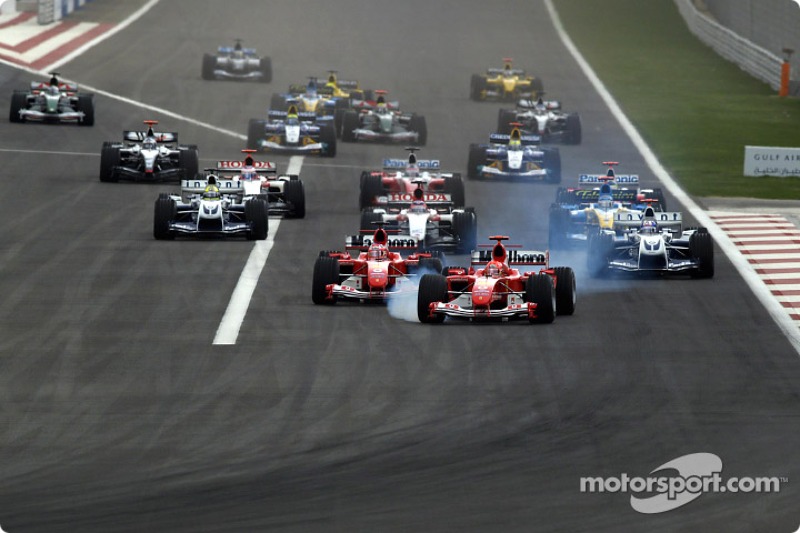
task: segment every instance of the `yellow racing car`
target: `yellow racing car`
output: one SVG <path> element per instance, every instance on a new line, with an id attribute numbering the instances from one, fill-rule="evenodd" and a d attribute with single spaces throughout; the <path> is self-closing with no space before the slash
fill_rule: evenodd
<path id="1" fill-rule="evenodd" d="M 484 75 L 472 74 L 470 89 L 470 99 L 477 101 L 516 101 L 520 99 L 537 99 L 544 90 L 542 80 L 526 73 L 524 70 L 513 67 L 511 58 L 503 58 L 503 68 L 489 68 Z"/>

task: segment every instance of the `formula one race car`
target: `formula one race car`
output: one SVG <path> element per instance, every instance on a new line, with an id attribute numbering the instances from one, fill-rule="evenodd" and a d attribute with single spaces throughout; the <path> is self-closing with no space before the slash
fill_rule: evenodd
<path id="1" fill-rule="evenodd" d="M 507 250 L 501 241 L 509 239 L 504 236 L 491 236 L 496 243 L 491 250 L 473 251 L 470 269 L 449 267 L 445 274 L 425 274 L 420 281 L 418 296 L 418 319 L 424 323 L 442 323 L 446 317 L 474 319 L 527 319 L 532 323 L 551 323 L 557 315 L 570 315 L 574 313 L 576 302 L 575 272 L 569 267 L 550 267 L 548 252 Z M 534 267 L 542 267 L 537 273 Z"/>
<path id="2" fill-rule="evenodd" d="M 561 142 L 567 144 L 581 144 L 582 130 L 580 116 L 576 113 L 564 113 L 561 109 L 561 102 L 554 100 L 545 101 L 541 97 L 535 100 L 524 99 L 518 100 L 516 109 L 501 109 L 498 113 L 498 133 L 510 133 L 513 123 L 520 123 L 523 134 L 541 135 L 542 142 Z"/>
<path id="3" fill-rule="evenodd" d="M 144 181 L 176 181 L 194 178 L 198 171 L 199 161 L 197 145 L 178 145 L 178 134 L 174 132 L 157 132 L 152 129 L 159 121 L 147 120 L 143 122 L 149 127 L 146 131 L 131 131 L 127 130 L 123 132 L 123 142 L 103 142 L 100 169 L 100 180 L 106 182 L 115 182 L 121 179 Z"/>
<path id="4" fill-rule="evenodd" d="M 383 223 L 388 232 L 395 231 L 399 234 L 392 237 L 405 239 L 418 249 L 431 249 L 463 253 L 469 253 L 477 245 L 477 218 L 473 208 L 462 208 L 454 209 L 443 207 L 437 208 L 427 205 L 423 198 L 427 195 L 422 188 L 424 182 L 420 180 L 418 189 L 414 190 L 413 200 L 407 208 L 386 208 L 374 207 L 363 210 L 361 216 L 361 231 L 369 230 L 375 221 Z"/>
<path id="5" fill-rule="evenodd" d="M 666 206 L 663 193 L 660 188 L 650 189 L 638 188 L 630 189 L 626 185 L 636 185 L 639 181 L 639 175 L 617 175 L 613 169 L 617 162 L 603 162 L 610 167 L 605 175 L 583 174 L 579 176 L 579 185 L 601 184 L 599 187 L 579 188 L 559 188 L 556 194 L 556 202 L 551 204 L 549 219 L 549 244 L 552 249 L 559 248 L 570 242 L 588 242 L 590 236 L 599 231 L 613 229 L 616 213 L 642 213 L 649 205 L 656 211 L 664 211 Z"/>
<path id="6" fill-rule="evenodd" d="M 657 212 L 649 207 L 642 213 L 616 213 L 615 218 L 615 228 L 611 230 L 603 230 L 591 237 L 587 259 L 588 270 L 593 277 L 598 277 L 613 271 L 645 273 L 685 273 L 697 278 L 711 278 L 714 274 L 714 251 L 712 238 L 705 228 L 694 228 L 682 230 L 682 220 L 680 212 Z"/>
<path id="7" fill-rule="evenodd" d="M 421 272 L 429 271 L 438 272 L 442 271 L 442 262 L 436 254 L 425 252 L 414 253 L 404 258 L 396 251 L 385 230 L 379 226 L 370 238 L 362 238 L 360 242 L 355 243 L 349 240 L 348 249 L 360 251 L 354 258 L 350 252 L 322 251 L 316 261 L 313 274 L 312 301 L 316 304 L 335 304 L 339 298 L 361 301 L 384 302 L 391 298 L 415 294 L 418 286 L 412 278 Z"/>
<path id="8" fill-rule="evenodd" d="M 94 123 L 94 103 L 92 94 L 80 94 L 77 85 L 59 81 L 57 72 L 52 72 L 50 82 L 31 82 L 30 90 L 14 90 L 11 101 L 9 119 L 12 122 L 36 121 L 41 122 L 70 122 L 91 127 Z"/>
<path id="9" fill-rule="evenodd" d="M 269 110 L 268 115 L 268 120 L 254 119 L 249 120 L 247 147 L 256 150 L 275 153 L 307 155 L 319 155 L 323 157 L 334 157 L 336 153 L 336 137 L 332 117 L 318 117 L 313 113 L 299 113 L 296 105 L 291 105 L 287 111 Z"/>
<path id="10" fill-rule="evenodd" d="M 204 170 L 209 174 L 214 175 L 218 178 L 227 178 L 226 182 L 239 182 L 243 197 L 254 196 L 268 201 L 268 211 L 271 216 L 280 215 L 293 218 L 303 218 L 305 214 L 305 196 L 303 183 L 297 175 L 277 175 L 277 163 L 266 161 L 257 161 L 252 157 L 256 150 L 242 149 L 245 156 L 243 161 L 226 160 L 217 162 L 216 168 Z"/>
<path id="11" fill-rule="evenodd" d="M 212 175 L 202 179 L 182 180 L 181 195 L 160 194 L 155 203 L 154 210 L 154 237 L 159 240 L 171 240 L 177 236 L 216 237 L 242 236 L 250 240 L 265 240 L 268 232 L 268 208 L 267 201 L 257 196 L 246 196 L 241 180 L 224 180 Z"/>
<path id="12" fill-rule="evenodd" d="M 511 58 L 503 58 L 504 64 L 502 68 L 489 68 L 484 75 L 473 74 L 471 78 L 470 91 L 470 99 L 477 101 L 516 101 L 522 98 L 529 99 L 536 99 L 539 93 L 543 92 L 543 84 L 541 79 L 526 74 L 525 70 L 513 68 Z"/>
<path id="13" fill-rule="evenodd" d="M 510 134 L 491 134 L 489 144 L 471 144 L 469 149 L 468 166 L 468 178 L 473 179 L 522 179 L 532 181 L 544 181 L 550 183 L 559 183 L 561 179 L 561 160 L 558 147 L 541 147 L 540 137 L 535 135 L 523 135 L 519 128 L 519 124 L 515 124 Z"/>
<path id="14" fill-rule="evenodd" d="M 359 205 L 362 210 L 371 207 L 379 207 L 397 209 L 408 207 L 414 199 L 414 192 L 420 188 L 425 192 L 423 200 L 430 206 L 437 208 L 460 208 L 465 206 L 464 186 L 460 173 L 440 172 L 440 160 L 418 160 L 416 155 L 417 147 L 405 147 L 410 153 L 407 160 L 397 159 L 384 159 L 382 170 L 363 171 L 361 175 Z"/>
<path id="15" fill-rule="evenodd" d="M 237 39 L 233 47 L 219 47 L 216 55 L 204 54 L 202 66 L 202 78 L 206 80 L 253 80 L 267 83 L 272 80 L 272 66 L 270 57 L 259 57 L 254 49 L 241 47 L 241 40 Z"/>
<path id="16" fill-rule="evenodd" d="M 427 129 L 425 116 L 400 112 L 397 102 L 388 102 L 385 98 L 386 91 L 375 91 L 377 98 L 374 102 L 370 101 L 360 102 L 357 110 L 352 110 L 345 112 L 342 121 L 342 128 L 341 139 L 346 142 L 366 141 L 379 142 L 393 142 L 414 143 L 418 145 L 425 145 L 427 141 Z"/>

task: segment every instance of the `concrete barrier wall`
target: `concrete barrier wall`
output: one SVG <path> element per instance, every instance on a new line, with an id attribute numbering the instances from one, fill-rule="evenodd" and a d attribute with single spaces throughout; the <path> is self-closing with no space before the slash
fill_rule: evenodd
<path id="1" fill-rule="evenodd" d="M 737 64 L 745 71 L 767 83 L 776 90 L 780 87 L 780 70 L 784 59 L 783 48 L 791 48 L 798 51 L 791 58 L 791 74 L 790 95 L 800 95 L 800 34 L 797 30 L 800 26 L 800 7 L 791 0 L 674 0 L 691 31 L 723 57 Z"/>

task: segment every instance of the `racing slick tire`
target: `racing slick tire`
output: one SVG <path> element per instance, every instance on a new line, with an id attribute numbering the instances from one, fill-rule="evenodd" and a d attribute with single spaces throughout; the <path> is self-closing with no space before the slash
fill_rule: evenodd
<path id="1" fill-rule="evenodd" d="M 354 132 L 359 126 L 359 116 L 357 112 L 353 111 L 346 111 L 342 119 L 342 123 L 341 140 L 344 142 L 356 142 L 356 136 Z"/>
<path id="2" fill-rule="evenodd" d="M 557 306 L 556 297 L 556 293 L 552 278 L 546 274 L 531 274 L 526 281 L 526 302 L 536 303 L 536 318 L 530 318 L 530 323 L 552 323 L 555 318 Z"/>
<path id="3" fill-rule="evenodd" d="M 175 201 L 165 195 L 160 195 L 155 202 L 154 211 L 154 225 L 153 234 L 155 239 L 160 240 L 171 240 L 175 238 L 174 234 L 170 229 L 170 223 L 175 219 L 177 211 Z"/>
<path id="4" fill-rule="evenodd" d="M 420 146 L 424 146 L 427 142 L 427 127 L 425 117 L 421 115 L 414 114 L 410 117 L 409 126 L 409 130 L 417 133 L 418 137 L 416 143 L 416 144 Z"/>
<path id="5" fill-rule="evenodd" d="M 559 149 L 555 147 L 543 148 L 544 154 L 544 167 L 549 171 L 545 181 L 549 183 L 561 183 L 561 158 Z"/>
<path id="6" fill-rule="evenodd" d="M 327 285 L 338 283 L 340 275 L 339 261 L 335 258 L 327 256 L 321 256 L 317 258 L 314 266 L 312 288 L 312 300 L 314 304 L 319 305 L 327 304 L 331 305 L 336 303 L 336 298 L 335 294 L 328 298 Z"/>
<path id="7" fill-rule="evenodd" d="M 264 129 L 265 121 L 258 119 L 250 119 L 248 123 L 247 148 L 258 150 L 259 148 L 259 142 L 264 135 Z"/>
<path id="8" fill-rule="evenodd" d="M 214 80 L 214 70 L 216 66 L 217 62 L 217 57 L 210 54 L 204 54 L 202 64 L 202 79 L 207 80 Z"/>
<path id="9" fill-rule="evenodd" d="M 457 212 L 453 214 L 453 235 L 459 237 L 460 241 L 458 248 L 458 253 L 469 253 L 477 247 L 477 215 L 473 212 Z"/>
<path id="10" fill-rule="evenodd" d="M 268 204 L 266 200 L 256 198 L 247 201 L 245 204 L 245 220 L 251 224 L 250 230 L 247 234 L 247 240 L 265 240 L 268 232 Z"/>
<path id="11" fill-rule="evenodd" d="M 511 123 L 516 121 L 517 117 L 517 114 L 515 110 L 503 109 L 498 110 L 498 121 L 497 132 L 503 134 L 510 134 L 512 128 Z"/>
<path id="12" fill-rule="evenodd" d="M 454 208 L 462 208 L 465 204 L 465 195 L 464 184 L 460 174 L 454 174 L 453 177 L 445 178 L 443 190 L 446 194 L 450 194 L 452 203 Z"/>
<path id="13" fill-rule="evenodd" d="M 285 201 L 293 206 L 292 218 L 305 218 L 305 199 L 304 186 L 302 181 L 298 179 L 285 182 L 283 192 Z"/>
<path id="14" fill-rule="evenodd" d="M 118 178 L 113 169 L 120 164 L 120 152 L 119 148 L 112 146 L 111 143 L 105 142 L 103 145 L 101 153 L 100 174 L 100 181 L 105 182 L 117 182 Z"/>
<path id="15" fill-rule="evenodd" d="M 471 76 L 470 89 L 470 99 L 477 101 L 481 101 L 485 99 L 483 95 L 483 91 L 485 90 L 487 84 L 485 78 L 478 74 L 474 74 Z"/>
<path id="16" fill-rule="evenodd" d="M 84 116 L 80 123 L 82 126 L 94 126 L 94 100 L 92 95 L 78 95 L 77 111 L 84 113 Z"/>
<path id="17" fill-rule="evenodd" d="M 360 230 L 365 230 L 374 231 L 378 227 L 372 222 L 379 222 L 383 220 L 383 215 L 380 213 L 374 213 L 371 209 L 367 208 L 361 212 L 360 225 Z"/>
<path id="18" fill-rule="evenodd" d="M 556 300 L 556 311 L 558 315 L 570 315 L 574 314 L 577 298 L 575 273 L 571 267 L 553 267 L 556 278 L 555 294 Z"/>
<path id="19" fill-rule="evenodd" d="M 413 269 L 412 269 L 411 273 L 424 273 L 422 274 L 430 273 L 434 273 L 439 274 L 443 269 L 443 265 L 442 260 L 438 257 L 433 257 L 427 258 L 428 257 L 419 259 L 418 265 Z"/>
<path id="20" fill-rule="evenodd" d="M 286 101 L 285 97 L 281 94 L 275 94 L 271 95 L 270 104 L 270 110 L 285 111 L 287 107 L 286 105 Z"/>
<path id="21" fill-rule="evenodd" d="M 614 248 L 614 236 L 610 234 L 602 233 L 591 234 L 589 238 L 587 258 L 587 268 L 591 277 L 596 278 L 600 277 L 606 273 L 609 259 Z"/>
<path id="22" fill-rule="evenodd" d="M 320 140 L 325 146 L 325 150 L 321 153 L 322 157 L 335 157 L 337 149 L 337 138 L 333 123 L 329 121 L 324 125 L 320 127 Z"/>
<path id="23" fill-rule="evenodd" d="M 189 146 L 180 149 L 178 163 L 180 168 L 184 169 L 184 179 L 194 179 L 198 173 L 199 169 L 199 157 L 198 150 L 196 147 Z"/>
<path id="24" fill-rule="evenodd" d="M 566 234 L 569 221 L 569 211 L 561 208 L 559 204 L 551 204 L 549 215 L 548 242 L 550 250 L 562 249 L 566 247 Z"/>
<path id="25" fill-rule="evenodd" d="M 535 94 L 537 99 L 544 91 L 543 81 L 539 78 L 533 78 L 531 81 L 531 89 Z"/>
<path id="26" fill-rule="evenodd" d="M 467 168 L 467 175 L 469 179 L 480 179 L 480 174 L 478 167 L 486 163 L 486 149 L 482 146 L 478 144 L 470 144 Z"/>
<path id="27" fill-rule="evenodd" d="M 343 121 L 345 113 L 351 108 L 351 105 L 349 99 L 343 98 L 337 98 L 334 103 L 334 125 L 337 137 L 340 138 L 342 133 Z"/>
<path id="28" fill-rule="evenodd" d="M 555 201 L 556 204 L 570 204 L 577 203 L 575 197 L 574 193 L 567 188 L 559 187 L 556 192 Z"/>
<path id="29" fill-rule="evenodd" d="M 24 92 L 14 92 L 11 101 L 9 117 L 10 122 L 20 123 L 25 122 L 25 118 L 19 115 L 21 110 L 27 107 L 27 94 Z"/>
<path id="30" fill-rule="evenodd" d="M 361 184 L 359 199 L 359 208 L 363 210 L 372 206 L 375 198 L 383 194 L 384 190 L 381 176 L 367 175 L 363 176 L 363 180 Z"/>
<path id="31" fill-rule="evenodd" d="M 696 278 L 712 278 L 714 275 L 714 257 L 713 240 L 711 236 L 705 228 L 699 228 L 696 232 L 691 235 L 689 241 L 689 248 L 691 256 L 700 264 L 697 270 L 693 271 L 691 275 Z"/>
<path id="32" fill-rule="evenodd" d="M 571 113 L 566 116 L 565 130 L 566 128 L 566 143 L 576 145 L 580 144 L 582 140 L 582 129 L 580 117 L 577 113 Z"/>
<path id="33" fill-rule="evenodd" d="M 417 312 L 420 322 L 431 324 L 439 324 L 443 322 L 446 317 L 442 314 L 436 314 L 431 316 L 429 312 L 431 303 L 438 302 L 448 302 L 447 278 L 439 274 L 424 274 L 421 279 L 419 286 L 417 308 Z"/>
<path id="34" fill-rule="evenodd" d="M 261 57 L 259 63 L 259 69 L 262 75 L 260 79 L 261 83 L 268 83 L 272 81 L 273 74 L 272 69 L 272 63 L 270 57 Z"/>

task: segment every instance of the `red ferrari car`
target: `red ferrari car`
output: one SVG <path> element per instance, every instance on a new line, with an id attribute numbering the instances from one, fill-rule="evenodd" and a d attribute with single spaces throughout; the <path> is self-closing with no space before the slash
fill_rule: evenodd
<path id="1" fill-rule="evenodd" d="M 418 319 L 424 323 L 442 323 L 447 316 L 472 319 L 527 319 L 532 323 L 552 323 L 556 314 L 569 315 L 574 313 L 576 301 L 575 275 L 571 267 L 549 267 L 549 252 L 508 250 L 502 243 L 509 238 L 505 236 L 491 236 L 497 242 L 488 250 L 479 250 L 472 253 L 472 264 L 470 268 L 447 268 L 447 275 L 427 274 L 421 278 L 418 295 Z M 544 267 L 536 272 L 535 267 Z"/>
<path id="2" fill-rule="evenodd" d="M 339 298 L 361 301 L 373 301 L 384 302 L 390 298 L 417 293 L 417 284 L 412 278 L 419 273 L 427 271 L 442 272 L 442 264 L 440 259 L 429 252 L 416 252 L 404 258 L 397 252 L 393 251 L 387 232 L 380 226 L 373 234 L 371 239 L 365 238 L 357 248 L 362 251 L 355 257 L 351 256 L 350 252 L 322 251 L 316 261 L 313 274 L 312 301 L 316 304 L 335 304 Z"/>

